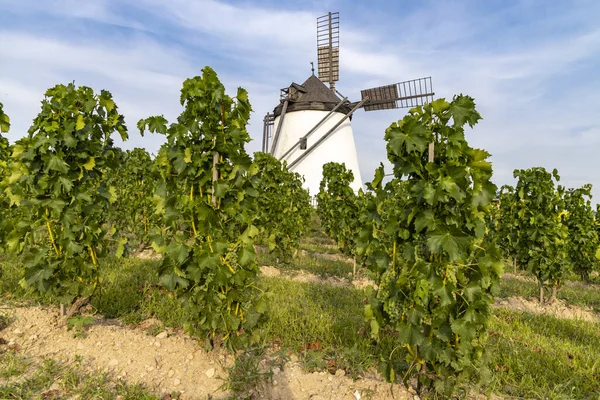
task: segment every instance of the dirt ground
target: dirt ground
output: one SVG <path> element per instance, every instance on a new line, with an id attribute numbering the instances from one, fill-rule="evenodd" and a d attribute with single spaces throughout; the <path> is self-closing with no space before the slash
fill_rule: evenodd
<path id="1" fill-rule="evenodd" d="M 565 303 L 564 300 L 556 299 L 554 303 L 550 304 L 540 304 L 539 300 L 535 298 L 526 298 L 519 296 L 514 297 L 496 299 L 494 306 L 533 313 L 550 315 L 564 319 L 580 319 L 591 322 L 600 322 L 600 317 L 590 308 L 572 306 Z"/>
<path id="2" fill-rule="evenodd" d="M 260 269 L 262 275 L 269 277 L 279 277 L 298 282 L 316 283 L 339 287 L 350 287 L 365 288 L 368 286 L 376 286 L 373 281 L 366 278 L 351 279 L 350 275 L 348 279 L 337 277 L 322 277 L 302 270 L 291 273 L 282 273 L 280 269 L 268 266 L 261 266 Z"/>
<path id="3" fill-rule="evenodd" d="M 219 390 L 227 373 L 222 366 L 231 365 L 232 359 L 216 351 L 208 352 L 187 335 L 169 330 L 160 330 L 156 336 L 149 334 L 148 328 L 156 321 L 149 321 L 136 328 L 124 326 L 113 320 L 98 320 L 86 328 L 84 337 L 74 337 L 74 331 L 69 331 L 59 318 L 57 309 L 34 307 L 15 307 L 9 310 L 13 320 L 10 326 L 0 332 L 0 337 L 6 341 L 6 346 L 18 345 L 25 354 L 42 359 L 49 358 L 72 364 L 76 359 L 82 359 L 81 365 L 85 368 L 110 372 L 113 377 L 131 384 L 140 383 L 161 396 L 174 392 L 181 392 L 181 399 L 226 399 L 229 394 Z M 258 398 L 271 399 L 346 399 L 350 400 L 365 399 L 381 400 L 395 398 L 401 400 L 416 398 L 401 386 L 394 385 L 394 398 L 390 392 L 391 386 L 383 381 L 374 373 L 356 381 L 345 375 L 344 370 L 337 370 L 335 376 L 326 372 L 309 373 L 304 371 L 296 358 L 292 357 L 282 370 L 275 369 L 272 383 L 265 384 L 258 394 Z"/>

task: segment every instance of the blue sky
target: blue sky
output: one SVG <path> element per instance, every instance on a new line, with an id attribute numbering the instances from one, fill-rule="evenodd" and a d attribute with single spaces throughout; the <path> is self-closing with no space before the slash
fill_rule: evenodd
<path id="1" fill-rule="evenodd" d="M 249 130 L 254 140 L 247 149 L 252 152 L 260 149 L 263 116 L 278 104 L 279 89 L 294 81 L 302 83 L 310 74 L 310 61 L 316 61 L 315 19 L 329 11 L 340 11 L 341 50 L 341 71 L 337 89 L 354 100 L 360 96 L 360 89 L 431 75 L 437 97 L 450 98 L 459 92 L 473 96 L 484 119 L 467 136 L 472 145 L 487 149 L 492 155 L 496 184 L 513 183 L 512 170 L 537 166 L 558 169 L 564 185 L 571 187 L 594 183 L 595 202 L 600 202 L 600 66 L 600 1 L 499 0 L 489 1 L 326 1 L 110 0 L 0 0 L 0 100 L 12 119 L 11 142 L 25 135 L 46 89 L 57 83 L 72 82 L 112 92 L 130 128 L 130 140 L 123 144 L 124 148 L 143 147 L 155 153 L 163 141 L 163 136 L 139 136 L 134 126 L 139 118 L 163 113 L 171 121 L 180 113 L 179 90 L 183 79 L 198 74 L 206 64 L 214 68 L 230 92 L 240 85 L 248 90 L 254 111 Z M 385 159 L 384 128 L 404 115 L 405 109 L 365 113 L 361 110 L 352 118 L 363 182 L 371 179 L 375 168 Z"/>

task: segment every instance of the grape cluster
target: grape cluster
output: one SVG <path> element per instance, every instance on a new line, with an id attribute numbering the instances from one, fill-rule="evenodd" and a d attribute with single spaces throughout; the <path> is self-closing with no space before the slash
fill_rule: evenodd
<path id="1" fill-rule="evenodd" d="M 389 268 L 382 274 L 377 294 L 377 298 L 383 305 L 383 309 L 387 316 L 390 322 L 394 323 L 398 321 L 402 314 L 402 308 L 398 301 L 396 293 L 397 293 L 396 286 L 397 286 L 398 274 L 396 270 L 392 268 Z"/>

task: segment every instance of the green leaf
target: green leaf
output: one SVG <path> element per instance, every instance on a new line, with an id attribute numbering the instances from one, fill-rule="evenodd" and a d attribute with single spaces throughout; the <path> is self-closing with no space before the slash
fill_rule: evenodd
<path id="1" fill-rule="evenodd" d="M 186 163 L 190 163 L 192 162 L 191 153 L 192 155 L 191 150 L 193 150 L 189 147 L 185 149 L 184 156 L 184 160 Z"/>
<path id="2" fill-rule="evenodd" d="M 120 238 L 118 242 L 118 243 L 115 255 L 116 258 L 120 258 L 123 256 L 125 248 L 125 244 L 128 242 L 127 238 Z"/>
<path id="3" fill-rule="evenodd" d="M 65 174 L 69 171 L 68 164 L 61 159 L 57 156 L 53 155 L 51 155 L 48 162 L 46 169 L 46 171 L 54 170 L 59 172 Z"/>
<path id="4" fill-rule="evenodd" d="M 460 236 L 454 236 L 449 232 L 445 232 L 443 233 L 431 234 L 427 240 L 427 243 L 431 252 L 436 253 L 440 253 L 442 249 L 448 254 L 450 262 L 454 262 L 462 257 L 465 248 L 469 241 L 469 237 L 464 235 Z"/>
<path id="5" fill-rule="evenodd" d="M 94 157 L 90 157 L 88 161 L 84 164 L 83 165 L 84 168 L 89 171 L 93 169 L 95 166 L 96 165 Z"/>
<path id="6" fill-rule="evenodd" d="M 83 115 L 79 114 L 77 118 L 76 125 L 76 130 L 82 130 L 85 126 L 85 124 Z"/>
<path id="7" fill-rule="evenodd" d="M 239 264 L 244 267 L 251 263 L 255 260 L 255 252 L 253 246 L 248 246 L 250 247 L 243 247 L 240 252 L 239 256 L 238 261 Z"/>
<path id="8" fill-rule="evenodd" d="M 450 107 L 450 112 L 453 118 L 454 122 L 454 127 L 461 127 L 467 122 L 471 128 L 481 119 L 481 115 L 475 110 L 475 104 L 473 98 L 466 96 L 461 95 L 455 97 Z"/>

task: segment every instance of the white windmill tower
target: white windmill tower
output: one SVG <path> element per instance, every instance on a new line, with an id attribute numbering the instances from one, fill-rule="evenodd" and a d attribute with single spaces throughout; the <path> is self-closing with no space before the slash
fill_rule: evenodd
<path id="1" fill-rule="evenodd" d="M 279 105 L 264 117 L 262 151 L 271 154 L 281 161 L 287 161 L 288 169 L 304 176 L 305 186 L 313 196 L 317 194 L 322 176 L 322 166 L 329 162 L 343 163 L 354 173 L 354 181 L 351 186 L 356 191 L 362 187 L 362 183 L 351 122 L 352 114 L 360 108 L 369 111 L 413 107 L 433 99 L 431 77 L 417 79 L 365 90 L 361 90 L 361 101 L 351 102 L 335 89 L 335 82 L 339 80 L 339 12 L 330 13 L 317 19 L 318 77 L 313 74 L 302 84 L 292 83 L 289 87 L 281 89 Z M 322 83 L 327 82 L 329 87 Z"/>

